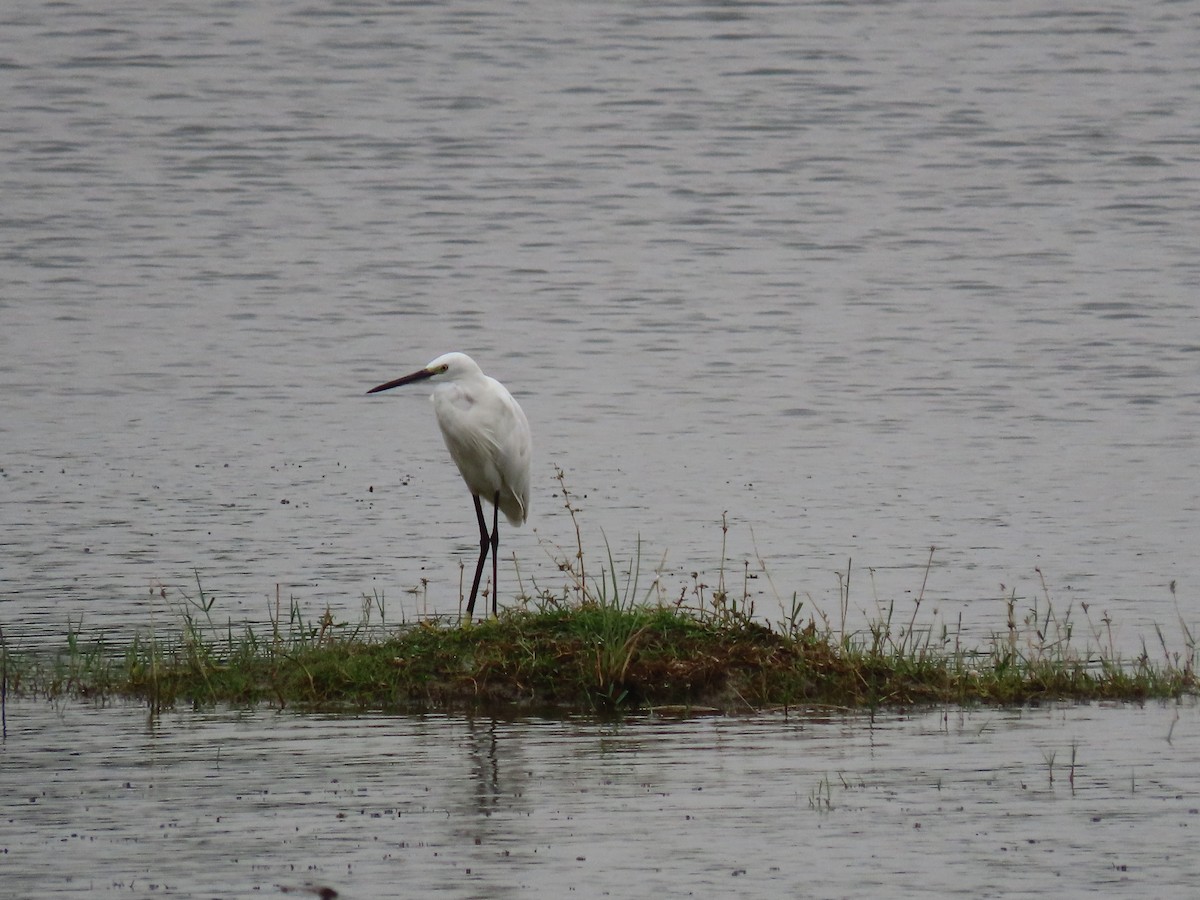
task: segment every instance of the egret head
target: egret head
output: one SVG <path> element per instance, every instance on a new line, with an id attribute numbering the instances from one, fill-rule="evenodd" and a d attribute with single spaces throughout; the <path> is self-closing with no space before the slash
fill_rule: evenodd
<path id="1" fill-rule="evenodd" d="M 481 375 L 482 371 L 476 362 L 469 356 L 461 352 L 450 352 L 438 357 L 427 365 L 424 370 L 431 372 L 431 378 L 453 381 L 467 377 Z"/>
<path id="2" fill-rule="evenodd" d="M 480 368 L 469 355 L 459 352 L 451 352 L 439 356 L 422 369 L 371 389 L 368 394 L 389 390 L 393 388 L 425 380 L 446 381 L 456 381 L 483 374 Z"/>

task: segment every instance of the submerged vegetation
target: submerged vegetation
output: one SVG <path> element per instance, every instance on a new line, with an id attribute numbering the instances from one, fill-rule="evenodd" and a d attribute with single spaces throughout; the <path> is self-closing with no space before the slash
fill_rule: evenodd
<path id="1" fill-rule="evenodd" d="M 287 707 L 412 711 L 473 709 L 607 713 L 640 709 L 676 712 L 895 708 L 928 704 L 1016 704 L 1056 700 L 1123 700 L 1166 699 L 1196 692 L 1196 643 L 1183 623 L 1184 649 L 1173 653 L 1159 630 L 1160 654 L 1124 659 L 1113 649 L 1108 618 L 1094 624 L 1085 606 L 1086 646 L 1078 649 L 1070 612 L 1060 617 L 1045 594 L 1026 609 L 1014 594 L 1007 598 L 1007 628 L 976 649 L 963 646 L 960 629 L 919 623 L 924 587 L 905 618 L 890 605 L 863 629 L 847 630 L 850 567 L 841 581 L 840 628 L 821 614 L 807 614 L 796 596 L 777 622 L 757 615 L 744 579 L 739 597 L 729 590 L 723 565 L 713 588 L 699 582 L 676 598 L 663 597 L 660 579 L 639 590 L 640 546 L 622 575 L 610 555 L 596 577 L 586 573 L 576 513 L 564 484 L 562 496 L 575 526 L 576 548 L 553 551 L 565 579 L 563 589 L 523 591 L 519 605 L 477 625 L 432 618 L 390 626 L 382 595 L 364 597 L 360 622 L 337 624 L 328 611 L 317 621 L 306 620 L 295 600 L 284 611 L 278 597 L 272 623 L 262 630 L 219 623 L 198 578 L 195 594 L 180 593 L 179 623 L 165 635 L 161 630 L 118 645 L 70 630 L 64 647 L 53 653 L 14 650 L 0 639 L 0 667 L 5 695 L 141 700 L 155 710 L 180 704 L 266 704 Z"/>

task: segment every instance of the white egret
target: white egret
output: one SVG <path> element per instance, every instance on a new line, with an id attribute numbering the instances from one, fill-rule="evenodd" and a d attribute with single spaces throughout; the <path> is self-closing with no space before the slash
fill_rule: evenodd
<path id="1" fill-rule="evenodd" d="M 498 514 L 502 510 L 511 525 L 518 526 L 526 521 L 528 513 L 532 438 L 527 418 L 518 403 L 500 382 L 484 374 L 476 362 L 462 352 L 451 352 L 434 359 L 425 368 L 371 389 L 370 394 L 425 380 L 436 382 L 431 398 L 444 441 L 472 495 L 480 531 L 480 552 L 466 612 L 468 621 L 472 618 L 482 573 L 489 550 L 492 556 L 492 613 L 497 614 L 497 574 Z M 490 535 L 480 500 L 481 496 L 493 505 L 493 520 Z"/>

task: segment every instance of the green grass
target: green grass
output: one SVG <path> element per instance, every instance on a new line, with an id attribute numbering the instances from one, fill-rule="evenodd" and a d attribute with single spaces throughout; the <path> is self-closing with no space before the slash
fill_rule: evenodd
<path id="1" fill-rule="evenodd" d="M 443 618 L 388 624 L 383 596 L 364 597 L 359 622 L 336 622 L 329 611 L 313 622 L 293 599 L 285 608 L 278 595 L 270 624 L 257 629 L 216 620 L 213 600 L 197 581 L 195 593 L 179 592 L 174 623 L 120 642 L 68 627 L 64 646 L 50 652 L 12 648 L 0 630 L 0 706 L 7 697 L 83 698 L 98 701 L 139 700 L 158 710 L 183 704 L 198 706 L 269 704 L 280 708 L 365 709 L 409 712 L 460 710 L 608 714 L 634 710 L 725 711 L 900 708 L 934 704 L 1024 704 L 1046 701 L 1169 699 L 1196 693 L 1196 644 L 1182 620 L 1182 649 L 1172 652 L 1160 628 L 1155 630 L 1161 652 L 1124 659 L 1115 651 L 1108 616 L 1095 623 L 1085 605 L 1078 623 L 1072 609 L 1056 612 L 1047 591 L 1034 600 L 1004 597 L 1007 627 L 976 648 L 963 645 L 961 621 L 952 627 L 923 616 L 924 586 L 904 615 L 876 601 L 877 617 L 858 631 L 847 628 L 851 566 L 841 576 L 837 623 L 792 597 L 781 619 L 771 623 L 755 612 L 747 563 L 739 593 L 729 587 L 723 562 L 712 587 L 698 579 L 677 597 L 665 597 L 659 579 L 640 587 L 641 544 L 622 568 L 606 548 L 606 565 L 587 575 L 576 513 L 564 484 L 562 497 L 575 527 L 576 547 L 551 551 L 565 580 L 556 591 L 534 585 L 498 618 L 461 626 Z"/>
<path id="2" fill-rule="evenodd" d="M 589 602 L 509 611 L 484 623 L 462 627 L 427 621 L 367 632 L 342 626 L 306 627 L 262 636 L 249 629 L 217 633 L 193 621 L 174 633 L 117 646 L 98 638 L 85 642 L 72 632 L 62 650 L 50 655 L 3 650 L 8 695 L 142 700 L 155 709 L 178 705 L 269 704 L 281 707 L 374 709 L 400 711 L 489 709 L 606 712 L 663 707 L 744 711 L 781 707 L 893 708 L 927 704 L 1013 704 L 1053 700 L 1138 700 L 1175 697 L 1196 691 L 1193 666 L 1139 659 L 1126 663 L 1099 653 L 1075 654 L 1063 646 L 1029 646 L 998 639 L 984 651 L 940 650 L 927 640 L 910 640 L 877 628 L 841 639 L 810 622 L 789 632 L 744 618 L 670 606 L 626 607 Z"/>
<path id="3" fill-rule="evenodd" d="M 468 710 L 609 712 L 657 708 L 744 711 L 778 707 L 872 709 L 931 704 L 1016 704 L 1055 700 L 1143 700 L 1195 693 L 1195 648 L 1188 635 L 1185 650 L 1171 654 L 1160 631 L 1161 658 L 1122 659 L 1105 641 L 1108 618 L 1090 629 L 1084 650 L 1075 649 L 1074 624 L 1045 601 L 1019 613 L 1017 597 L 1007 598 L 1008 628 L 977 649 L 964 648 L 956 630 L 919 624 L 915 611 L 898 622 L 892 606 L 861 631 L 846 633 L 819 617 L 802 618 L 799 603 L 781 621 L 769 625 L 756 615 L 746 594 L 735 601 L 720 589 L 707 593 L 697 584 L 699 603 L 659 602 L 634 595 L 635 581 L 616 582 L 611 565 L 571 597 L 543 592 L 490 620 L 463 626 L 434 618 L 392 626 L 382 623 L 382 597 L 365 598 L 360 622 L 337 624 L 329 614 L 308 622 L 294 601 L 263 630 L 214 622 L 213 602 L 203 593 L 186 597 L 174 626 L 119 642 L 69 629 L 64 646 L 50 653 L 0 647 L 4 691 L 7 696 L 142 700 L 152 707 L 269 704 L 280 707 L 374 709 L 399 711 Z"/>

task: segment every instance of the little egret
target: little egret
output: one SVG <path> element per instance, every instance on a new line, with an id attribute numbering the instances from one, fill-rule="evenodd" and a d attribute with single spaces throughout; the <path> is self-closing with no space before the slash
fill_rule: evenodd
<path id="1" fill-rule="evenodd" d="M 500 382 L 484 374 L 476 362 L 464 353 L 451 352 L 434 359 L 425 368 L 371 389 L 368 395 L 419 381 L 430 380 L 436 383 L 431 398 L 445 444 L 472 494 L 480 532 L 480 552 L 466 612 L 467 620 L 472 618 L 482 573 L 489 550 L 492 556 L 492 599 L 493 615 L 497 614 L 497 575 L 498 513 L 503 511 L 510 524 L 517 527 L 526 521 L 528 512 L 532 438 L 527 418 L 518 403 Z M 493 521 L 490 535 L 480 500 L 481 496 L 493 505 Z"/>

